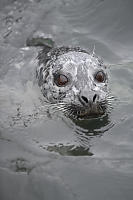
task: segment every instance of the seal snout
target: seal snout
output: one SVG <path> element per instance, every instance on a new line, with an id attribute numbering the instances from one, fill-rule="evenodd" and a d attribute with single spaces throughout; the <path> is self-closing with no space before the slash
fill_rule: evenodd
<path id="1" fill-rule="evenodd" d="M 95 93 L 97 92 L 91 91 L 93 92 L 89 92 L 88 96 L 83 95 L 83 91 L 79 96 L 79 100 L 81 104 L 82 105 L 80 109 L 79 108 L 78 116 L 81 117 L 96 115 L 100 115 L 104 113 L 104 111 L 101 105 L 101 102 L 98 100 L 100 99 L 99 94 Z"/>
<path id="2" fill-rule="evenodd" d="M 79 99 L 80 103 L 84 106 L 86 106 L 90 105 L 91 102 L 92 104 L 97 102 L 98 98 L 99 100 L 99 95 L 95 93 L 90 95 L 87 97 L 87 95 L 83 95 L 82 92 L 79 96 Z"/>

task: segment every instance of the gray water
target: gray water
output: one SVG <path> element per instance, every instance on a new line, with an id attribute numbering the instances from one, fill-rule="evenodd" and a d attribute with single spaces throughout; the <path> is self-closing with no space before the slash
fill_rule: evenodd
<path id="1" fill-rule="evenodd" d="M 18 199 L 29 200 L 89 200 L 133 200 L 133 99 L 133 25 L 132 21 L 133 17 L 133 1 L 131 0 L 68 0 L 56 0 L 52 1 L 48 0 L 0 0 L 0 200 L 14 200 Z M 40 48 L 30 47 L 26 47 L 26 42 L 27 38 L 37 31 L 41 33 L 43 32 L 46 37 L 52 37 L 58 46 L 64 45 L 75 46 L 80 46 L 91 51 L 95 48 L 96 54 L 102 57 L 106 64 L 109 70 L 109 86 L 112 94 L 115 98 L 112 102 L 112 108 L 109 114 L 97 119 L 79 120 L 70 120 L 44 102 L 43 97 L 36 83 L 35 74 L 36 62 L 35 58 Z"/>

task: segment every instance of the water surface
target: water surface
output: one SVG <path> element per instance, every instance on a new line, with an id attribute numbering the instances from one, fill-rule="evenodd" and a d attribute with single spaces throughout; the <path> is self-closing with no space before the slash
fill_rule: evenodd
<path id="1" fill-rule="evenodd" d="M 55 0 L 54 3 L 49 0 L 31 0 L 27 1 L 1 0 L 0 3 L 0 200 L 24 199 L 39 200 L 44 199 L 48 200 L 55 199 L 95 200 L 99 199 L 120 200 L 132 200 L 133 196 L 133 124 L 133 34 L 132 16 L 133 2 L 130 0 L 107 1 L 101 0 Z M 80 46 L 91 51 L 95 48 L 96 53 L 103 58 L 109 70 L 109 86 L 112 94 L 115 98 L 112 102 L 112 107 L 111 112 L 101 118 L 85 120 L 71 120 L 67 118 L 61 113 L 58 112 L 45 102 L 35 79 L 36 58 L 39 48 L 30 47 L 26 47 L 26 42 L 27 38 L 37 31 L 42 32 L 47 36 L 52 37 L 58 46 L 63 45 Z"/>

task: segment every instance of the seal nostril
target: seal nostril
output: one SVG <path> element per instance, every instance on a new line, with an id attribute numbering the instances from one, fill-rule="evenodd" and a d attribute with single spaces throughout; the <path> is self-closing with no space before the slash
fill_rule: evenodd
<path id="1" fill-rule="evenodd" d="M 86 103 L 88 103 L 88 99 L 84 96 L 81 96 L 82 100 Z"/>
<path id="2" fill-rule="evenodd" d="M 96 93 L 93 98 L 93 101 L 94 103 L 98 95 Z"/>

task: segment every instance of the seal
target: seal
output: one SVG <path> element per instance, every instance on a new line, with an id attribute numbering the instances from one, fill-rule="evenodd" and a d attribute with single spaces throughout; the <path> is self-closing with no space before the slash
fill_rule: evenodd
<path id="1" fill-rule="evenodd" d="M 69 116 L 74 116 L 80 118 L 100 115 L 104 114 L 107 106 L 106 105 L 108 93 L 108 78 L 107 71 L 106 67 L 101 59 L 93 53 L 89 53 L 89 52 L 79 47 L 55 47 L 51 48 L 49 47 L 45 47 L 39 53 L 37 58 L 38 60 L 37 75 L 38 83 L 44 96 L 48 101 L 61 107 L 64 111 L 68 113 Z"/>

